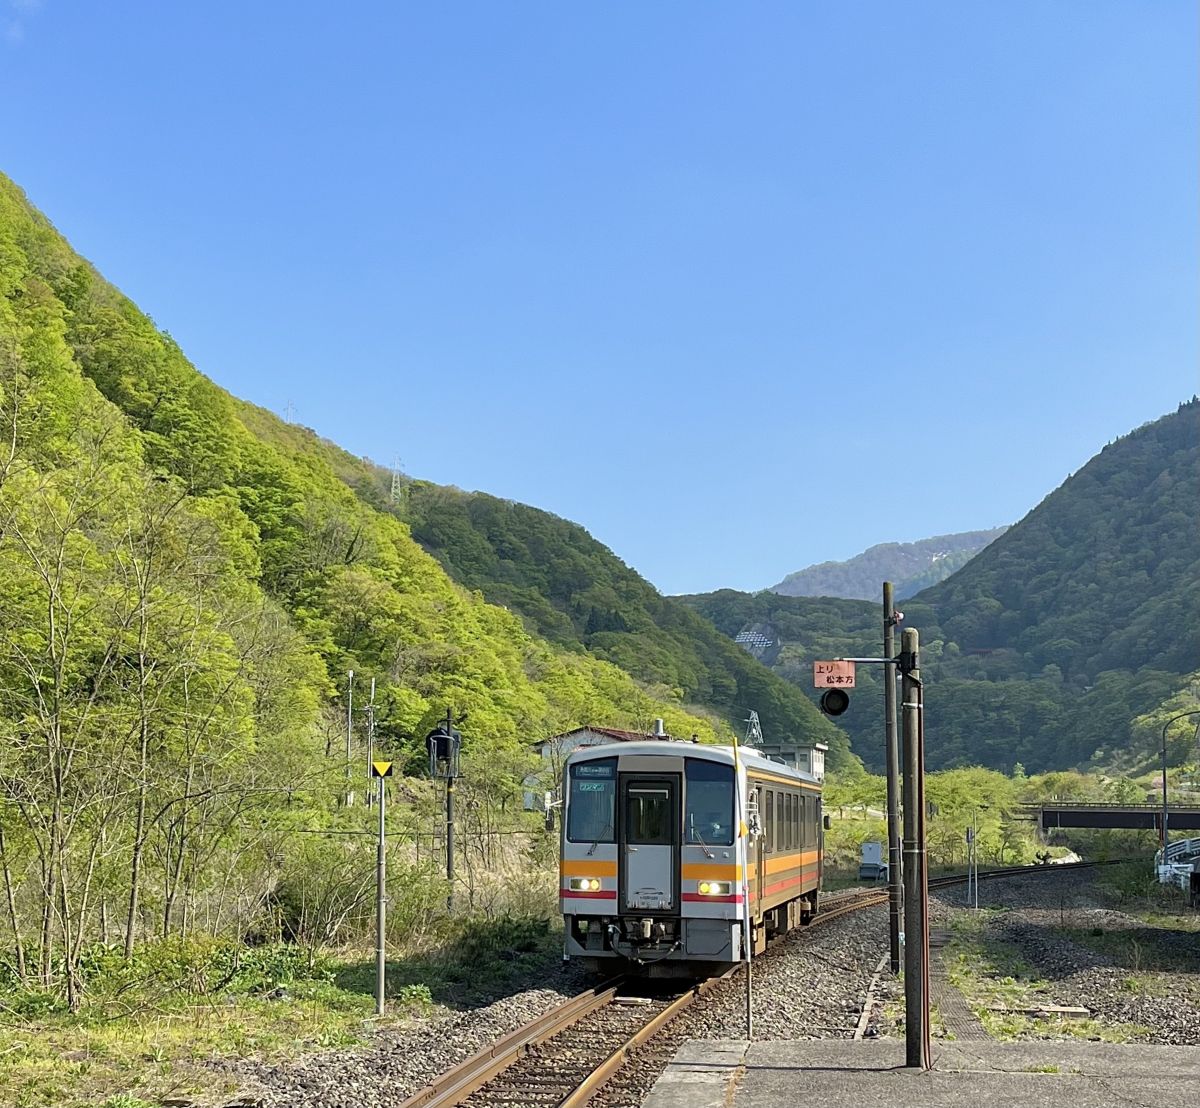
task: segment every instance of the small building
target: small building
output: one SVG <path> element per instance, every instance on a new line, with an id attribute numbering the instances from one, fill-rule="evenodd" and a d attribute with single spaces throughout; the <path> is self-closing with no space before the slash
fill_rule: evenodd
<path id="1" fill-rule="evenodd" d="M 763 756 L 787 765 L 801 772 L 809 774 L 821 783 L 825 780 L 825 754 L 829 748 L 826 744 L 818 743 L 805 746 L 776 742 L 763 741 L 754 745 L 753 749 Z"/>

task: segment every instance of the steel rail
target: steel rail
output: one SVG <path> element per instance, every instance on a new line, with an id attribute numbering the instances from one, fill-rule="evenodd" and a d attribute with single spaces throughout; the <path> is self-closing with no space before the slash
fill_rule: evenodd
<path id="1" fill-rule="evenodd" d="M 700 997 L 710 991 L 720 982 L 732 977 L 737 971 L 736 965 L 720 975 L 704 980 L 679 997 L 644 1025 L 621 1046 L 615 1050 L 579 1084 L 575 1090 L 559 1103 L 558 1108 L 581 1108 L 615 1075 L 632 1050 L 644 1044 Z"/>
<path id="2" fill-rule="evenodd" d="M 526 1051 L 574 1025 L 588 1015 L 612 1003 L 628 975 L 610 979 L 553 1008 L 517 1030 L 485 1047 L 400 1103 L 399 1108 L 453 1108 L 520 1059 Z M 740 962 L 723 974 L 702 981 L 671 1002 L 593 1069 L 568 1096 L 559 1102 L 557 1108 L 582 1108 L 615 1075 L 632 1050 L 648 1041 L 694 1002 L 743 969 Z M 808 926 L 817 926 L 849 914 L 888 903 L 887 888 L 842 894 L 831 898 Z M 1102 862 L 1083 862 L 1052 866 L 1021 866 L 979 871 L 980 880 L 1085 868 L 1107 864 Z M 967 882 L 967 874 L 931 877 L 929 888 L 949 887 Z"/>
<path id="3" fill-rule="evenodd" d="M 611 1003 L 628 976 L 623 975 L 610 979 L 566 1001 L 474 1054 L 448 1071 L 435 1081 L 401 1102 L 399 1108 L 445 1108 L 458 1104 L 520 1058 L 522 1054 L 597 1010 Z"/>

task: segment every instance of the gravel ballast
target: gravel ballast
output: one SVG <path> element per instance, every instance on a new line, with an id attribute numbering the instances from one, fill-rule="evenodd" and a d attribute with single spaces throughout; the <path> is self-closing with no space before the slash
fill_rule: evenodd
<path id="1" fill-rule="evenodd" d="M 1169 1045 L 1200 1045 L 1200 932 L 1146 921 L 1111 907 L 1095 884 L 1096 871 L 1082 870 L 1033 875 L 980 885 L 982 940 L 1000 943 L 1014 951 L 1032 971 L 1046 1004 L 1086 1007 L 1095 1019 L 1131 1041 Z M 959 886 L 933 895 L 932 920 L 948 924 L 967 913 L 964 890 Z M 1028 1038 L 1071 1037 L 1071 1026 L 1066 1024 L 1056 1036 L 1043 1026 L 1019 1036 Z"/>
<path id="2" fill-rule="evenodd" d="M 980 899 L 987 912 L 967 910 L 961 886 L 932 893 L 932 925 L 954 929 L 955 919 L 969 912 L 974 923 L 971 935 L 1012 948 L 1028 966 L 1045 1003 L 1086 1006 L 1099 1024 L 1117 1027 L 1134 1042 L 1200 1045 L 1200 933 L 1153 926 L 1108 906 L 1091 871 L 1060 871 L 982 882 Z M 362 1047 L 322 1052 L 279 1063 L 246 1060 L 221 1064 L 260 1096 L 266 1108 L 377 1108 L 393 1106 L 477 1050 L 594 983 L 578 969 L 547 964 L 529 972 L 539 986 L 466 1011 L 436 1010 L 432 1015 L 378 1031 Z M 867 1038 L 900 1033 L 883 1014 L 902 999 L 902 986 L 886 971 L 876 975 L 887 948 L 887 908 L 877 907 L 814 926 L 783 939 L 755 963 L 753 986 L 754 1039 L 851 1039 L 858 1028 Z M 601 1108 L 636 1108 L 682 1042 L 689 1039 L 740 1039 L 745 1037 L 745 986 L 740 975 L 717 985 L 652 1041 L 632 1052 L 618 1074 L 591 1102 Z M 1063 926 L 1081 935 L 1127 933 L 1144 966 L 1173 966 L 1170 976 L 1144 969 L 1139 976 L 1150 983 L 1142 992 L 1130 986 L 1134 971 L 1117 957 L 1060 933 Z M 1020 1038 L 1071 1037 L 1071 1028 L 1058 1030 L 1040 1021 Z M 870 989 L 873 999 L 865 1020 L 861 1013 Z"/>
<path id="3" fill-rule="evenodd" d="M 244 1089 L 257 1095 L 264 1108 L 378 1108 L 397 1104 L 466 1058 L 591 985 L 592 979 L 571 966 L 546 970 L 546 986 L 518 992 L 483 1006 L 462 1011 L 439 1009 L 429 1016 L 411 1019 L 407 1024 L 376 1030 L 363 1046 L 318 1052 L 278 1062 L 245 1059 L 216 1063 L 241 1081 Z"/>

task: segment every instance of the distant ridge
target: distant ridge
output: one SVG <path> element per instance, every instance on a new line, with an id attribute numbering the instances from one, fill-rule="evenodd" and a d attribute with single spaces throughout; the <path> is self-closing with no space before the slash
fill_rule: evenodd
<path id="1" fill-rule="evenodd" d="M 937 536 L 909 543 L 880 543 L 845 561 L 829 561 L 810 566 L 790 574 L 768 590 L 784 596 L 824 596 L 848 599 L 877 600 L 881 581 L 890 580 L 895 583 L 897 599 L 910 596 L 945 579 L 964 565 L 977 553 L 1007 530 L 1007 525 L 991 529 Z"/>
<path id="2" fill-rule="evenodd" d="M 982 765 L 1011 772 L 1017 764 L 1032 772 L 1092 766 L 1126 775 L 1159 765 L 1162 736 L 1172 717 L 1200 706 L 1200 560 L 1195 507 L 1200 501 L 1200 400 L 1194 399 L 1110 443 L 1026 515 L 953 575 L 903 601 L 904 626 L 920 630 L 923 680 L 928 683 L 928 767 L 939 768 Z M 749 594 L 723 590 L 680 599 L 735 641 L 739 636 L 779 675 L 812 693 L 812 662 L 817 659 L 877 653 L 881 642 L 879 600 L 784 596 L 770 591 Z M 861 666 L 850 710 L 837 719 L 870 769 L 880 769 L 878 675 Z M 1194 728 L 1181 726 L 1168 746 L 1169 765 L 1182 765 L 1195 759 Z"/>

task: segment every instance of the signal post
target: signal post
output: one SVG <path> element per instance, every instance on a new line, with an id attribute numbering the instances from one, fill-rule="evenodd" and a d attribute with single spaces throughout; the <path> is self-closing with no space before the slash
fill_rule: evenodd
<path id="1" fill-rule="evenodd" d="M 888 780 L 889 898 L 892 972 L 899 971 L 901 878 L 903 882 L 903 959 L 905 996 L 906 1064 L 911 1068 L 930 1069 L 931 1061 L 928 974 L 928 890 L 926 843 L 923 708 L 923 689 L 919 667 L 919 634 L 914 628 L 903 631 L 901 652 L 893 657 L 895 626 L 903 616 L 892 608 L 891 583 L 884 583 L 884 657 L 846 658 L 814 662 L 814 686 L 824 689 L 820 703 L 821 711 L 832 717 L 840 716 L 849 706 L 848 691 L 855 685 L 854 666 L 858 663 L 885 665 L 885 733 Z M 903 833 L 898 826 L 897 803 L 899 794 L 898 767 L 900 760 L 895 731 L 895 680 L 898 673 L 902 681 L 903 795 Z"/>
<path id="2" fill-rule="evenodd" d="M 377 921 L 376 966 L 376 1015 L 383 1015 L 385 1002 L 386 950 L 386 841 L 385 818 L 385 779 L 393 774 L 393 764 L 389 761 L 372 761 L 371 766 L 371 775 L 378 780 L 378 834 L 376 867 L 377 877 Z"/>

